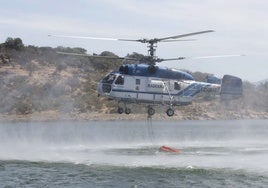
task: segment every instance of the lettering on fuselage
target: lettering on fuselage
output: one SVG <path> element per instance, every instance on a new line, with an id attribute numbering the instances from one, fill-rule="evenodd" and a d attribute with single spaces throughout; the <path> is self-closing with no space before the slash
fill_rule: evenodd
<path id="1" fill-rule="evenodd" d="M 164 88 L 164 86 L 163 85 L 155 84 L 151 84 L 149 83 L 147 87 L 152 88 Z"/>

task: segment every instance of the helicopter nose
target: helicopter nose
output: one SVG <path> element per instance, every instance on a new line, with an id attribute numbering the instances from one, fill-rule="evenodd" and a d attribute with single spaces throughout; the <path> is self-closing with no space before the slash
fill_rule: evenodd
<path id="1" fill-rule="evenodd" d="M 103 95 L 103 94 L 102 86 L 103 88 L 102 84 L 103 85 L 100 81 L 98 84 L 98 96 Z"/>

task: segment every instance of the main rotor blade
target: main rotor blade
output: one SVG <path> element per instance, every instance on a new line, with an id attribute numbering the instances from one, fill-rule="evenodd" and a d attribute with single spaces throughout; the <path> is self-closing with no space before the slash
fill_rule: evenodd
<path id="1" fill-rule="evenodd" d="M 194 59 L 203 59 L 216 58 L 220 58 L 233 57 L 237 57 L 246 56 L 244 55 L 233 54 L 231 55 L 222 55 L 208 56 L 192 57 L 179 57 L 175 58 L 161 59 L 160 58 L 155 61 L 159 62 L 166 61 L 181 60 Z"/>
<path id="2" fill-rule="evenodd" d="M 174 39 L 176 40 L 172 40 L 168 39 L 170 40 L 163 40 L 160 42 L 171 42 L 184 41 L 195 41 L 198 39 L 176 39 L 178 40 Z"/>
<path id="3" fill-rule="evenodd" d="M 169 37 L 162 38 L 156 39 L 159 41 L 167 40 L 170 39 L 174 39 L 186 37 L 194 35 L 205 34 L 203 33 L 215 32 L 212 30 L 207 30 L 205 31 L 195 32 L 191 33 L 178 35 Z"/>
<path id="4" fill-rule="evenodd" d="M 205 30 L 207 31 L 203 31 L 191 33 L 179 35 L 168 37 L 161 38 L 149 39 L 124 39 L 110 38 L 96 37 L 84 36 L 80 36 L 62 35 L 48 35 L 48 37 L 52 37 L 69 38 L 83 39 L 98 40 L 103 40 L 118 41 L 122 41 L 139 42 L 143 43 L 154 42 L 158 42 L 162 41 L 163 42 L 180 41 L 191 41 L 194 39 L 178 40 L 171 40 L 174 39 L 181 38 L 189 36 L 201 34 L 211 32 L 215 32 L 212 30 Z"/>
<path id="5" fill-rule="evenodd" d="M 52 37 L 67 38 L 73 38 L 82 39 L 86 39 L 101 40 L 109 40 L 116 41 L 120 39 L 110 38 L 106 38 L 92 37 L 80 36 L 76 36 L 62 35 L 49 35 L 47 36 Z"/>
<path id="6" fill-rule="evenodd" d="M 194 57 L 189 57 L 185 59 L 205 59 L 214 58 L 218 58 L 233 57 L 237 57 L 246 56 L 242 54 L 232 54 L 230 55 L 222 55 L 208 56 Z"/>
<path id="7" fill-rule="evenodd" d="M 75 53 L 61 52 L 59 51 L 56 53 L 64 55 L 79 56 L 85 57 L 96 58 L 112 59 L 127 60 L 134 60 L 138 61 L 138 60 L 134 58 L 123 57 L 107 56 L 103 56 L 95 55 L 85 54 Z"/>

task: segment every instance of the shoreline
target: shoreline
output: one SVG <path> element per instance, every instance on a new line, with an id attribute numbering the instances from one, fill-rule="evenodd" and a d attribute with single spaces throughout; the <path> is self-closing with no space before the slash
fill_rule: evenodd
<path id="1" fill-rule="evenodd" d="M 10 115 L 4 114 L 0 114 L 0 123 L 3 122 L 50 122 L 63 121 L 61 122 L 68 121 L 146 121 L 148 117 L 146 113 L 141 114 L 133 113 L 128 115 L 124 114 L 110 113 L 111 114 L 103 113 L 92 112 L 82 113 L 61 113 L 57 111 L 45 111 L 43 112 L 35 112 L 31 114 L 23 115 L 18 115 L 14 114 Z M 268 119 L 268 113 L 263 112 L 247 111 L 243 113 L 233 113 L 231 112 L 223 114 L 218 112 L 208 112 L 201 114 L 197 114 L 193 112 L 189 113 L 182 111 L 177 110 L 173 117 L 169 117 L 164 113 L 157 113 L 152 116 L 152 120 L 161 121 L 168 121 L 191 120 L 236 120 L 259 119 Z"/>

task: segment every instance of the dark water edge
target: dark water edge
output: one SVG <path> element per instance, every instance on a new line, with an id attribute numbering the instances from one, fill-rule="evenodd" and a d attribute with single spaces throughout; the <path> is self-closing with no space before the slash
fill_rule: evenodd
<path id="1" fill-rule="evenodd" d="M 0 187 L 237 187 L 267 187 L 268 183 L 268 177 L 257 173 L 253 173 L 242 170 L 235 170 L 226 168 L 220 169 L 190 168 L 174 168 L 152 167 L 121 167 L 105 165 L 87 165 L 81 164 L 61 163 L 39 162 L 17 161 L 0 161 Z"/>

